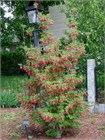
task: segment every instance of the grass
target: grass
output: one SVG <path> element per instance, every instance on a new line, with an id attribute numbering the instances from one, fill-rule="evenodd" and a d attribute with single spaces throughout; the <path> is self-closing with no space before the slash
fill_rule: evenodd
<path id="1" fill-rule="evenodd" d="M 4 92 L 8 93 L 6 92 L 11 93 L 15 92 L 21 88 L 24 83 L 28 78 L 27 76 L 1 76 L 1 93 L 6 93 Z"/>
<path id="2" fill-rule="evenodd" d="M 1 82 L 0 93 L 3 93 L 1 94 L 0 95 L 0 107 L 6 108 L 10 107 L 8 108 L 13 107 L 20 107 L 20 103 L 19 103 L 16 95 L 21 92 L 24 93 L 24 89 L 25 89 L 24 87 L 26 84 L 28 77 L 26 76 L 1 76 Z"/>

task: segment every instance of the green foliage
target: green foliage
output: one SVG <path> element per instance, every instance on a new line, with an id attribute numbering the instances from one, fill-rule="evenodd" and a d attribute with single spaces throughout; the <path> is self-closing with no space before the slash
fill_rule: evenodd
<path id="1" fill-rule="evenodd" d="M 24 92 L 22 87 L 23 85 L 23 81 L 24 83 L 27 79 L 27 76 L 1 76 L 1 85 L 0 89 L 1 87 L 0 102 L 0 106 L 3 107 L 20 107 L 20 104 L 17 99 L 17 95 L 19 91 Z"/>
<path id="2" fill-rule="evenodd" d="M 0 23 L 1 27 L 1 40 L 2 48 L 7 48 L 5 47 L 11 48 L 15 45 L 17 47 L 22 44 L 25 45 L 25 44 L 29 46 L 30 44 L 30 39 L 27 35 L 27 32 L 20 26 L 23 25 L 25 26 L 25 29 L 28 29 L 29 25 L 28 18 L 27 14 L 25 10 L 27 8 L 29 1 L 18 1 L 8 0 L 8 1 L 6 0 L 2 0 L 0 8 L 1 12 L 1 19 Z M 53 5 L 58 4 L 62 1 L 60 0 L 48 1 L 44 1 L 42 0 L 40 1 L 44 9 L 44 12 L 48 12 L 48 7 Z M 3 15 L 5 15 L 5 10 L 6 9 L 2 8 L 3 3 L 4 4 L 9 7 L 9 12 L 10 10 L 15 18 L 10 19 L 12 18 L 11 17 L 7 18 Z M 19 40 L 18 44 L 14 44 L 13 41 L 13 36 L 16 35 Z"/>
<path id="3" fill-rule="evenodd" d="M 24 2 L 20 1 L 19 2 L 17 1 L 10 1 L 12 0 L 7 1 L 3 0 L 1 4 L 2 7 L 2 4 L 5 4 L 5 6 L 8 6 L 9 10 L 8 9 L 9 13 L 11 11 L 14 17 L 15 15 L 15 18 L 8 17 L 8 18 L 4 16 L 5 10 L 5 8 L 0 7 L 1 10 L 3 11 L 1 15 L 1 40 L 2 48 L 7 48 L 5 47 L 12 48 L 13 46 L 17 46 L 16 47 L 22 43 L 20 42 L 24 42 L 24 37 L 26 37 L 22 34 L 24 34 L 24 31 L 22 30 L 20 25 L 23 24 L 27 25 L 28 27 L 27 22 L 27 18 L 26 18 L 27 16 L 25 12 L 25 9 L 27 5 L 28 1 L 22 1 Z M 21 41 L 19 42 L 17 43 L 19 44 L 15 44 L 13 41 L 13 36 L 16 35 L 17 35 L 17 38 Z M 29 38 L 28 41 L 29 43 Z M 27 37 L 26 38 L 27 40 Z"/>
<path id="4" fill-rule="evenodd" d="M 78 37 L 80 41 L 84 42 L 85 45 L 86 55 L 80 58 L 80 63 L 82 64 L 86 63 L 86 60 L 89 59 L 96 59 L 97 64 L 98 63 L 102 63 L 103 65 L 104 52 L 103 54 L 104 48 L 104 14 L 104 1 L 102 0 L 80 0 L 76 2 L 74 1 L 76 0 L 65 0 L 65 5 L 67 6 L 67 10 L 66 14 L 68 18 L 71 14 L 69 9 L 76 8 L 77 10 L 76 20 L 78 23 L 78 28 L 80 32 L 80 33 L 79 37 Z"/>
<path id="5" fill-rule="evenodd" d="M 58 136 L 59 137 L 58 135 L 61 135 L 60 131 L 58 132 L 58 130 L 55 129 L 50 129 L 46 131 L 46 135 L 50 137 L 57 137 Z M 60 134 L 58 134 L 59 132 Z M 60 136 L 61 137 L 61 136 Z"/>
<path id="6" fill-rule="evenodd" d="M 17 75 L 19 76 L 1 76 L 1 88 L 0 86 L 1 90 L 1 93 L 7 92 L 5 93 L 12 93 L 10 94 L 15 93 L 19 93 L 17 92 L 23 89 L 22 87 L 23 83 L 25 83 L 26 82 L 28 78 L 26 74 L 26 77 L 25 75 L 23 76 Z"/>
<path id="7" fill-rule="evenodd" d="M 6 51 L 1 52 L 1 74 L 4 75 L 15 75 L 23 73 L 23 72 L 20 68 L 19 64 L 22 63 L 26 62 L 25 61 L 25 55 L 23 50 L 19 49 L 14 52 L 10 52 Z"/>
<path id="8" fill-rule="evenodd" d="M 46 0 L 40 0 L 41 3 L 44 8 L 44 10 L 47 10 L 48 11 L 49 6 L 59 5 L 62 1 L 63 3 L 63 0 L 51 0 L 53 1 L 48 0 L 44 1 Z"/>
<path id="9" fill-rule="evenodd" d="M 1 93 L 0 96 L 0 107 L 6 108 L 13 107 L 20 107 L 20 103 L 18 102 L 17 97 L 15 93 Z"/>

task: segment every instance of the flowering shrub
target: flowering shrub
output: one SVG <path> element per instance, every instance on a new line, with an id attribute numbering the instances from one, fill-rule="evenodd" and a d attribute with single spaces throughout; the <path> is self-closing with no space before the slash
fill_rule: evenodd
<path id="1" fill-rule="evenodd" d="M 77 76 L 76 71 L 76 67 L 78 63 L 78 59 L 84 54 L 84 48 L 83 44 L 79 43 L 77 40 L 78 33 L 77 28 L 77 24 L 74 19 L 70 19 L 68 23 L 68 31 L 66 31 L 67 38 L 65 39 L 64 44 L 59 40 L 55 40 L 52 36 L 50 32 L 48 30 L 48 25 L 52 25 L 52 21 L 49 19 L 49 15 L 45 15 L 41 14 L 39 15 L 40 19 L 39 27 L 45 30 L 42 32 L 40 40 L 43 46 L 43 50 L 42 51 L 40 47 L 35 48 L 31 48 L 31 49 L 26 47 L 25 49 L 27 57 L 27 62 L 25 66 L 23 68 L 26 73 L 30 76 L 30 78 L 27 84 L 27 88 L 29 92 L 25 94 L 20 94 L 18 98 L 21 103 L 22 103 L 24 107 L 26 107 L 30 114 L 31 120 L 31 125 L 37 129 L 41 127 L 45 129 L 46 134 L 52 137 L 60 137 L 62 132 L 67 128 L 77 127 L 78 125 L 77 119 L 78 119 L 81 114 L 83 110 L 83 97 L 84 91 L 78 90 L 76 90 L 76 85 L 80 84 L 83 80 L 81 76 Z M 63 47 L 59 47 L 62 46 L 63 44 Z"/>

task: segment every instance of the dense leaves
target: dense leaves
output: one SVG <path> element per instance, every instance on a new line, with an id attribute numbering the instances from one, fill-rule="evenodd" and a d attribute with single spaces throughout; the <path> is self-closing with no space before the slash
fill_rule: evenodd
<path id="1" fill-rule="evenodd" d="M 14 52 L 3 51 L 1 54 L 1 74 L 4 75 L 14 75 L 23 74 L 23 72 L 20 68 L 19 64 L 22 63 L 24 64 L 25 62 L 26 56 L 25 58 L 24 50 L 22 49 L 18 49 Z"/>
<path id="2" fill-rule="evenodd" d="M 78 28 L 80 32 L 79 40 L 83 41 L 85 45 L 86 53 L 87 54 L 83 57 L 82 57 L 80 62 L 83 63 L 81 64 L 86 63 L 87 58 L 88 59 L 96 59 L 96 62 L 99 64 L 103 64 L 104 55 L 103 50 L 104 52 L 104 1 L 102 0 L 80 0 L 76 2 L 74 1 L 76 0 L 65 0 L 65 3 L 68 9 L 66 13 L 67 17 L 69 17 L 70 13 L 69 9 L 73 7 L 74 9 L 75 7 L 78 13 L 76 19 L 78 23 Z"/>
<path id="3" fill-rule="evenodd" d="M 1 11 L 1 19 L 0 23 L 1 27 L 1 41 L 2 47 L 3 49 L 7 48 L 18 47 L 21 45 L 23 45 L 24 47 L 25 44 L 29 46 L 30 44 L 30 43 L 32 44 L 33 40 L 33 38 L 31 38 L 32 40 L 32 42 L 31 42 L 30 42 L 30 37 L 26 35 L 28 34 L 27 33 L 26 31 L 29 27 L 28 17 L 26 11 L 26 9 L 28 5 L 29 1 L 15 1 L 11 0 L 7 1 L 8 0 L 2 0 L 1 3 L 0 9 Z M 58 0 L 56 1 L 40 1 L 42 4 L 44 11 L 42 12 L 48 12 L 48 6 L 51 5 L 59 4 L 61 2 Z M 11 12 L 13 14 L 13 18 L 9 17 L 5 17 L 5 13 L 7 10 L 3 7 L 8 7 L 8 12 Z M 14 44 L 13 39 L 14 39 L 14 35 L 16 35 L 19 40 L 18 44 Z M 33 25 L 32 26 L 33 28 Z M 32 32 L 31 33 L 32 35 Z"/>

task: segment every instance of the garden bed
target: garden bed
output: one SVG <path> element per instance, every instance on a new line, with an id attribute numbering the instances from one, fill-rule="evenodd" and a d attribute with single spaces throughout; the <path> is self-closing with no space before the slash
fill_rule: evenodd
<path id="1" fill-rule="evenodd" d="M 82 124 L 80 128 L 78 129 L 72 129 L 68 130 L 63 134 L 62 139 L 63 140 L 97 140 L 101 140 L 105 139 L 105 114 L 99 114 L 86 112 L 80 119 L 81 124 Z M 1 108 L 0 111 L 0 120 L 1 136 L 1 140 L 26 140 L 25 130 L 24 129 L 22 125 L 23 120 L 27 119 L 28 117 L 28 115 L 26 115 L 25 110 L 24 110 L 21 108 L 11 108 L 5 109 Z M 47 137 L 42 133 L 37 133 L 37 136 L 33 138 L 33 136 L 34 135 L 30 134 L 30 139 L 33 140 L 51 140 L 49 139 L 54 140 L 52 139 Z"/>

